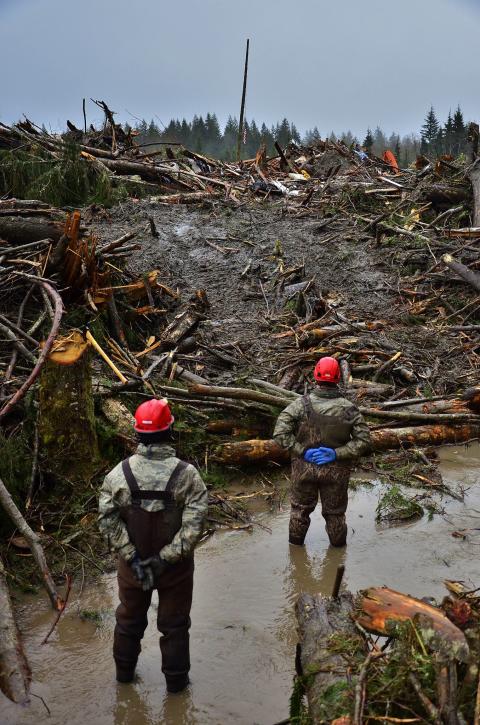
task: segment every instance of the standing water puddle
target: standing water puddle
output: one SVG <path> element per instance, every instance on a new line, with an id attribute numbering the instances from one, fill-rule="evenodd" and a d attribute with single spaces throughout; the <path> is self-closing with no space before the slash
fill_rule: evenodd
<path id="1" fill-rule="evenodd" d="M 319 509 L 313 516 L 305 550 L 287 544 L 288 506 L 281 512 L 261 515 L 258 520 L 272 531 L 255 526 L 252 532 L 217 533 L 197 550 L 191 637 L 192 687 L 180 695 L 166 697 L 153 610 L 138 667 L 138 680 L 132 685 L 116 685 L 111 649 L 116 593 L 115 575 L 105 576 L 100 583 L 85 590 L 79 600 L 73 596 L 47 646 L 39 645 L 53 618 L 44 596 L 26 598 L 16 611 L 33 673 L 32 692 L 42 697 L 52 711 L 49 718 L 41 701 L 34 697 L 29 709 L 18 709 L 3 698 L 0 704 L 2 725 L 43 723 L 77 725 L 226 725 L 230 723 L 270 725 L 287 717 L 293 675 L 296 637 L 294 603 L 301 592 L 330 594 L 338 564 L 346 563 L 345 585 L 354 592 L 369 585 L 385 585 L 418 596 L 433 595 L 441 598 L 445 593 L 443 579 L 462 579 L 473 586 L 479 585 L 478 557 L 480 538 L 474 531 L 468 541 L 452 537 L 453 530 L 480 527 L 480 486 L 476 486 L 480 461 L 480 445 L 453 447 L 441 450 L 441 468 L 446 484 L 469 487 L 463 503 L 445 498 L 446 513 L 398 527 L 380 528 L 374 523 L 380 485 L 372 489 L 364 487 L 350 494 L 348 548 L 344 551 L 329 548 Z M 87 610 L 105 613 L 102 625 L 78 616 Z"/>

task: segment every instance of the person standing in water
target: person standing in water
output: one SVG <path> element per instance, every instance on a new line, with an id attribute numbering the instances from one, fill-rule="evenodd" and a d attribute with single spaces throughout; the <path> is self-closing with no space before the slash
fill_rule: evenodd
<path id="1" fill-rule="evenodd" d="M 353 461 L 368 451 L 370 444 L 369 430 L 358 408 L 341 395 L 338 385 L 340 381 L 340 366 L 333 357 L 324 357 L 319 360 L 314 369 L 314 377 L 317 384 L 312 392 L 292 402 L 278 417 L 273 437 L 277 444 L 290 451 L 292 459 L 291 494 L 291 512 L 289 526 L 289 543 L 303 546 L 310 523 L 310 516 L 317 504 L 319 495 L 330 544 L 338 547 L 346 545 L 347 528 L 345 515 L 348 503 L 348 485 Z"/>

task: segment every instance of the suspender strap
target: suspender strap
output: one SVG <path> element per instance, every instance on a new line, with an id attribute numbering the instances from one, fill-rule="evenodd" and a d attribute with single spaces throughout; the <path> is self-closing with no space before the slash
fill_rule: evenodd
<path id="1" fill-rule="evenodd" d="M 173 499 L 172 493 L 169 491 L 141 490 L 130 466 L 129 459 L 125 459 L 122 463 L 122 469 L 127 483 L 129 487 L 132 499 L 132 504 L 135 506 L 140 506 L 140 501 L 145 500 L 161 500 L 167 503 L 171 503 Z"/>
<path id="2" fill-rule="evenodd" d="M 130 490 L 133 505 L 139 506 L 141 500 L 162 500 L 166 503 L 174 503 L 173 491 L 175 486 L 183 471 L 187 468 L 188 464 L 182 461 L 179 461 L 168 480 L 167 485 L 164 491 L 146 490 L 141 490 L 131 468 L 128 457 L 122 463 L 122 470 Z"/>

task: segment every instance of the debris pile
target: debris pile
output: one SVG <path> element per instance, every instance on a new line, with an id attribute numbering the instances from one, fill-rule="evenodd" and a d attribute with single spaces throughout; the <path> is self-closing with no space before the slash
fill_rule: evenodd
<path id="1" fill-rule="evenodd" d="M 305 716 L 307 721 L 347 725 L 360 725 L 365 722 L 404 722 L 475 723 L 480 716 L 478 653 L 478 635 L 480 619 L 480 601 L 477 590 L 468 590 L 462 582 L 445 581 L 449 594 L 439 605 L 430 599 L 420 600 L 384 587 L 365 590 L 354 599 L 348 590 L 331 598 L 302 595 L 296 607 L 300 638 L 299 652 L 297 658 L 297 679 L 292 704 L 291 718 Z M 302 692 L 307 696 L 308 715 L 302 703 Z"/>

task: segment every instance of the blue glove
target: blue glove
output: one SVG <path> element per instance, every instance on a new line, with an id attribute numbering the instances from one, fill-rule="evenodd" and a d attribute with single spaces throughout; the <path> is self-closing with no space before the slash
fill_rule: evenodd
<path id="1" fill-rule="evenodd" d="M 320 447 L 316 449 L 309 449 L 313 451 L 312 460 L 316 465 L 322 465 L 330 463 L 336 461 L 336 453 L 334 449 L 326 447 Z"/>
<path id="2" fill-rule="evenodd" d="M 310 463 L 314 463 L 314 456 L 322 449 L 316 448 L 309 448 L 304 452 L 303 456 L 304 460 Z"/>

